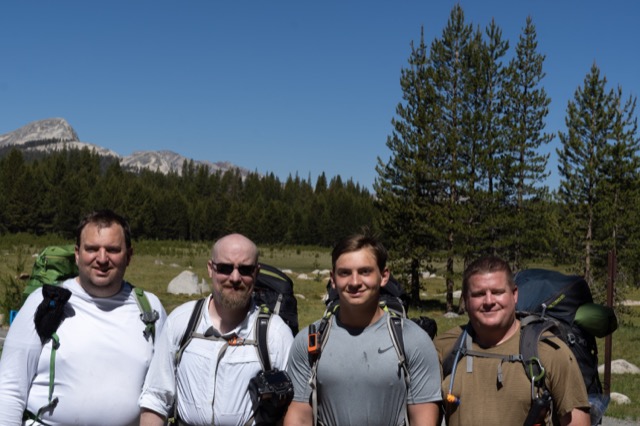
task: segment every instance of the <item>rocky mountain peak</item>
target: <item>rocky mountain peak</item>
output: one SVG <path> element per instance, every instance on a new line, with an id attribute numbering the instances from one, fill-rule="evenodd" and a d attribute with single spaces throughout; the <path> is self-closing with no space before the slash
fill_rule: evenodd
<path id="1" fill-rule="evenodd" d="M 79 141 L 78 135 L 68 122 L 62 118 L 51 118 L 32 122 L 14 131 L 0 135 L 0 150 L 13 146 L 25 151 L 36 151 L 44 153 L 65 149 L 78 149 L 87 148 L 102 156 L 107 156 L 117 158 L 122 166 L 134 170 L 147 169 L 164 173 L 174 172 L 181 174 L 184 161 L 189 159 L 169 150 L 151 151 L 137 151 L 128 156 L 121 156 L 112 150 L 96 145 Z M 250 172 L 229 162 L 216 162 L 193 160 L 196 166 L 203 165 L 209 168 L 209 172 L 223 171 L 237 169 L 245 176 Z"/>
<path id="2" fill-rule="evenodd" d="M 79 141 L 78 135 L 68 122 L 62 118 L 49 118 L 51 119 L 40 120 L 32 122 L 14 131 L 0 136 L 0 147 L 10 145 L 22 145 L 30 142 L 45 141 L 56 141 L 60 142 Z"/>

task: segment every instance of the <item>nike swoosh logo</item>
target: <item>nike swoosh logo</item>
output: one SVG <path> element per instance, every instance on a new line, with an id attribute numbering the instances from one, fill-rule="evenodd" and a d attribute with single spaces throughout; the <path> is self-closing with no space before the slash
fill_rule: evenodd
<path id="1" fill-rule="evenodd" d="M 394 347 L 392 346 L 388 347 L 383 349 L 384 348 L 378 348 L 378 353 L 381 354 L 387 351 L 392 348 Z"/>

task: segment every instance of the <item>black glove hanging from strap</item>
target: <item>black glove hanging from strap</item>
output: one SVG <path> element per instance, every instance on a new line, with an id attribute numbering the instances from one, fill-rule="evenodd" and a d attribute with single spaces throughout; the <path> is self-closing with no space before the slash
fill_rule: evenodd
<path id="1" fill-rule="evenodd" d="M 63 319 L 64 313 L 64 308 L 72 293 L 67 289 L 62 287 L 44 284 L 42 288 L 43 300 L 38 307 L 34 316 L 35 327 L 43 345 L 51 338 L 52 334 L 56 332 Z"/>

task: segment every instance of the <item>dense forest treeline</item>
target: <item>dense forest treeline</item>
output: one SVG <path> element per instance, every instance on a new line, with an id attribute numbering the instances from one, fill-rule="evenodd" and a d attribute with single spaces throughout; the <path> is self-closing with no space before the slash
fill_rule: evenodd
<path id="1" fill-rule="evenodd" d="M 31 161 L 26 160 L 21 151 L 14 149 L 0 160 L 0 233 L 28 232 L 38 235 L 50 233 L 71 237 L 80 218 L 92 209 L 111 208 L 126 216 L 130 221 L 133 235 L 140 239 L 157 239 L 211 241 L 229 232 L 241 232 L 251 236 L 258 244 L 332 245 L 339 238 L 364 225 L 372 225 L 374 213 L 373 199 L 368 190 L 350 180 L 344 183 L 339 176 L 328 181 L 323 173 L 315 183 L 291 175 L 284 183 L 272 174 L 262 176 L 250 172 L 245 178 L 237 170 L 211 174 L 207 167 L 194 165 L 193 161 L 185 161 L 181 173 L 164 173 L 145 170 L 134 172 L 124 170 L 116 160 L 106 164 L 103 157 L 86 149 L 80 150 L 61 150 Z"/>

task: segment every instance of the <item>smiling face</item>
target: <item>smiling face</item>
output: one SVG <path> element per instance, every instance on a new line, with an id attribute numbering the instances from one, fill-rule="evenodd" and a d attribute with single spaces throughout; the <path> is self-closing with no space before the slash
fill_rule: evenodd
<path id="1" fill-rule="evenodd" d="M 132 255 L 132 249 L 126 247 L 124 229 L 115 222 L 109 225 L 97 223 L 89 223 L 85 225 L 80 234 L 79 243 L 75 249 L 75 256 L 79 272 L 79 282 L 86 292 L 95 297 L 109 297 L 114 295 L 120 290 L 126 270 Z"/>
<path id="2" fill-rule="evenodd" d="M 346 307 L 357 307 L 372 308 L 378 306 L 380 290 L 388 281 L 389 277 L 389 272 L 386 267 L 382 272 L 379 267 L 377 259 L 371 247 L 365 247 L 359 250 L 343 253 L 338 257 L 331 275 L 332 286 L 337 292 L 339 296 L 341 308 Z"/>
<path id="3" fill-rule="evenodd" d="M 518 297 L 517 288 L 509 283 L 506 271 L 496 271 L 476 274 L 469 277 L 467 290 L 464 296 L 465 306 L 472 326 L 478 337 L 488 345 L 496 345 L 511 336 L 517 326 L 515 315 L 516 302 Z"/>

